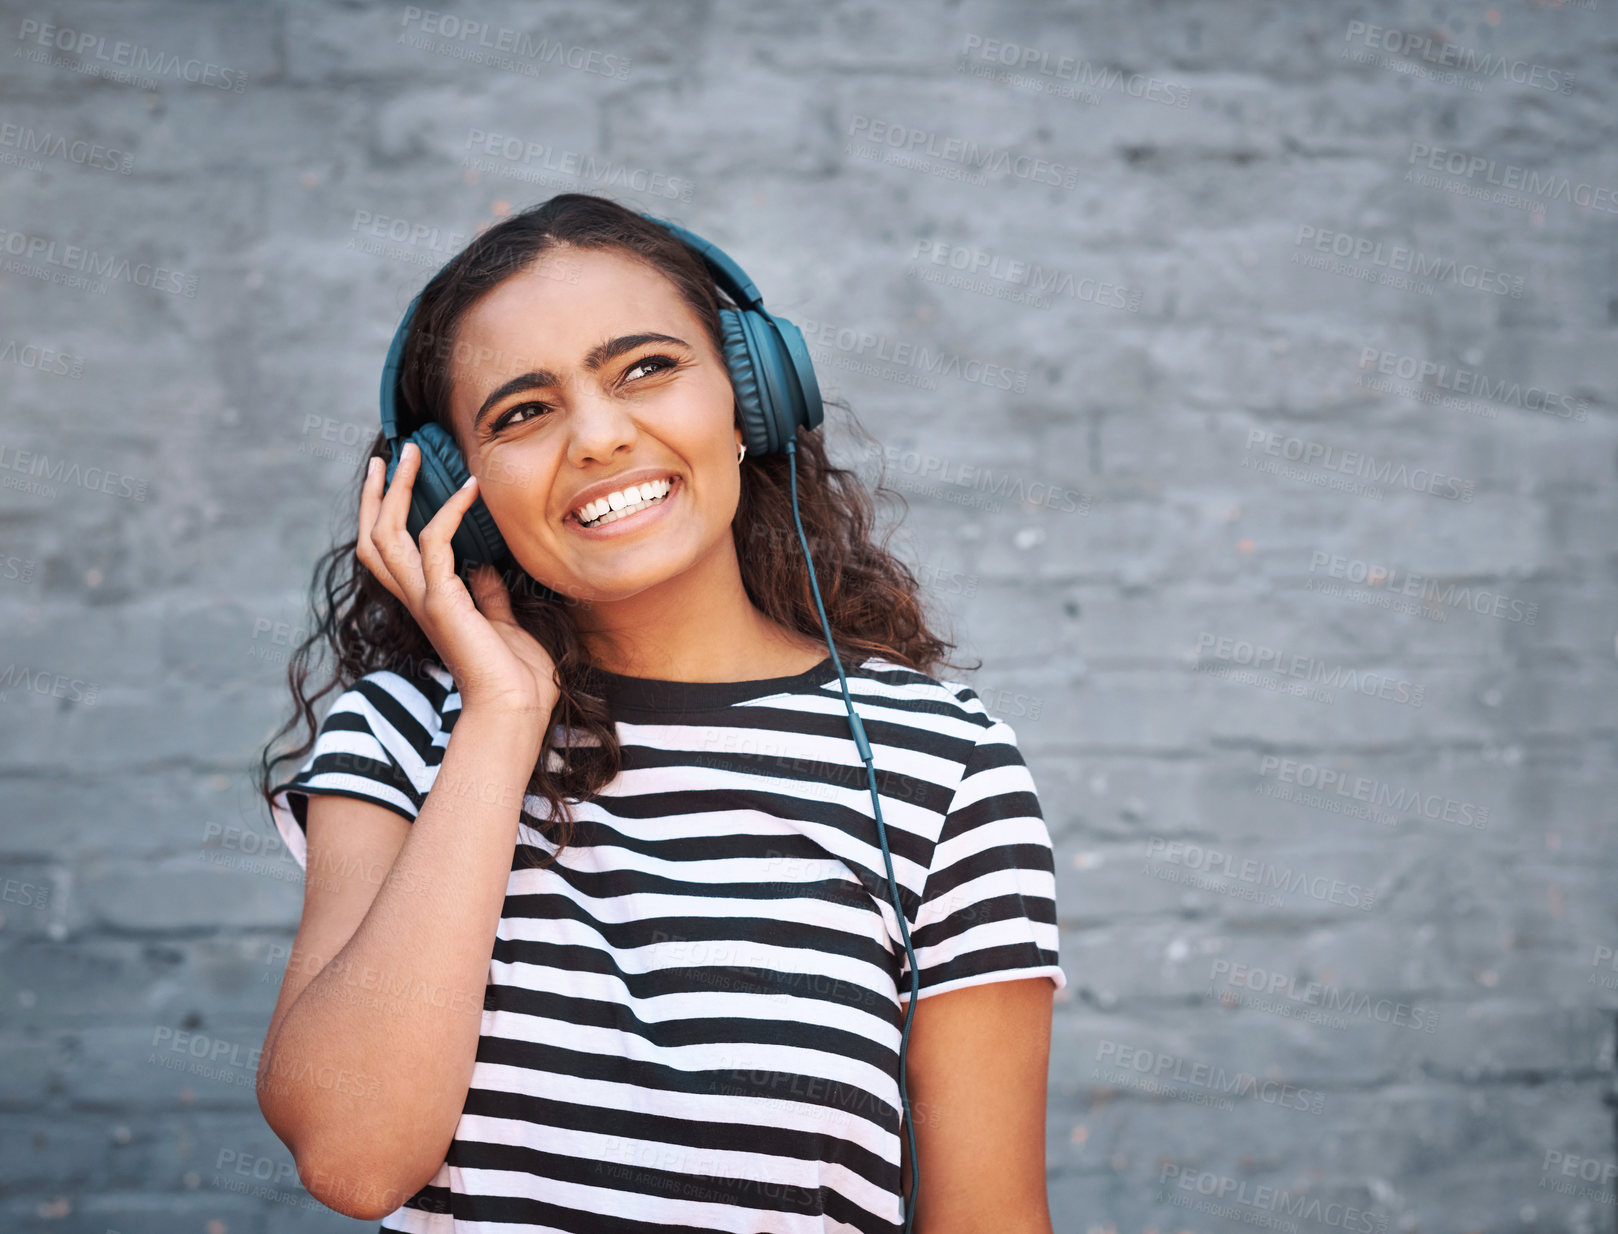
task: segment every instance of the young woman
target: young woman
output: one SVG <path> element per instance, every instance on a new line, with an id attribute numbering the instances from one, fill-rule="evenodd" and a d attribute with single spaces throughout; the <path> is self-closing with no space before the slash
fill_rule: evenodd
<path id="1" fill-rule="evenodd" d="M 855 474 L 830 464 L 818 432 L 799 432 L 796 489 L 830 630 L 871 747 L 889 848 L 920 977 L 904 1072 L 913 1127 L 904 1128 L 897 1062 L 911 979 L 861 763 L 793 522 L 787 456 L 748 457 L 721 338 L 720 293 L 700 256 L 660 225 L 604 198 L 567 193 L 489 227 L 425 286 L 404 347 L 399 390 L 405 418 L 444 426 L 475 476 L 414 539 L 406 525 L 418 450 L 409 445 L 386 487 L 380 434 L 362 485 L 355 539 L 330 551 L 317 575 L 316 630 L 288 670 L 306 741 L 262 766 L 274 822 L 307 875 L 304 909 L 261 1058 L 259 1104 L 312 1194 L 334 1209 L 398 1231 L 895 1231 L 903 1229 L 913 1130 L 921 1184 L 914 1230 L 1049 1234 L 1043 1139 L 1053 993 L 1060 989 L 1051 841 L 1013 731 L 965 684 L 935 677 L 948 644 L 929 630 L 911 571 L 872 540 L 872 500 Z M 457 574 L 450 536 L 479 496 L 511 552 L 511 568 Z M 310 655 L 333 653 L 331 679 L 308 694 Z M 278 783 L 272 769 L 307 754 L 295 777 Z M 340 690 L 317 728 L 312 704 Z"/>

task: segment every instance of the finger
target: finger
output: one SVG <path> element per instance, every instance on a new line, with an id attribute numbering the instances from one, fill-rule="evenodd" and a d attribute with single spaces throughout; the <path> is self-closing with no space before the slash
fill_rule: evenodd
<path id="1" fill-rule="evenodd" d="M 403 599 L 399 586 L 381 559 L 372 536 L 382 502 L 385 467 L 382 458 L 374 456 L 369 462 L 362 486 L 355 550 L 357 559 L 396 598 Z"/>
<path id="2" fill-rule="evenodd" d="M 371 539 L 387 569 L 403 592 L 402 598 L 412 610 L 422 597 L 425 587 L 419 550 L 407 527 L 411 491 L 419 468 L 420 450 L 414 443 L 405 443 L 393 479 L 382 499 L 378 516 L 371 532 Z"/>
<path id="3" fill-rule="evenodd" d="M 438 510 L 423 529 L 419 538 L 420 552 L 425 582 L 429 596 L 436 589 L 447 587 L 454 591 L 464 587 L 455 571 L 455 562 L 452 540 L 465 514 L 477 497 L 476 476 L 469 478 Z"/>
<path id="4" fill-rule="evenodd" d="M 419 447 L 411 441 L 403 446 L 392 479 L 386 483 L 386 490 L 381 501 L 377 522 L 384 533 L 391 535 L 394 529 L 404 530 L 414 483 L 419 471 L 420 461 Z"/>

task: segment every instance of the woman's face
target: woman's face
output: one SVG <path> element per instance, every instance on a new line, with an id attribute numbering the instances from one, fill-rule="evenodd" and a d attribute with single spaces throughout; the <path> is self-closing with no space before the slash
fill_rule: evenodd
<path id="1" fill-rule="evenodd" d="M 597 602 L 625 598 L 684 572 L 715 548 L 732 553 L 730 531 L 740 493 L 733 391 L 726 368 L 700 321 L 665 276 L 620 251 L 566 247 L 502 282 L 473 305 L 457 332 L 451 371 L 451 425 L 485 503 L 518 564 L 537 580 L 575 599 Z M 642 511 L 593 529 L 581 525 L 576 513 L 584 502 L 642 480 L 673 478 L 669 495 Z"/>

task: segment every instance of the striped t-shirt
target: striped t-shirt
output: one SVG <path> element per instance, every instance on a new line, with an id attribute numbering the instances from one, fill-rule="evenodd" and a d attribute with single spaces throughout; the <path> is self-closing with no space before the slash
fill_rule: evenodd
<path id="1" fill-rule="evenodd" d="M 527 868 L 524 845 L 548 856 L 556 847 L 535 829 L 546 801 L 528 796 L 491 961 L 479 1045 L 463 1110 L 444 1164 L 428 1185 L 384 1220 L 380 1229 L 436 1233 L 902 1231 L 899 1046 L 910 981 L 867 784 L 831 656 L 803 674 L 739 683 L 676 683 L 597 672 L 622 746 L 622 770 L 594 800 L 574 806 L 575 834 L 549 869 Z M 920 973 L 920 997 L 988 982 L 1046 976 L 1061 990 L 1052 842 L 1012 727 L 990 713 L 970 688 L 876 657 L 843 668 L 871 748 L 888 844 Z M 274 821 L 299 865 L 306 868 L 305 792 L 370 799 L 413 820 L 432 786 L 461 704 L 450 674 L 433 664 L 415 678 L 373 671 L 333 701 L 304 767 L 278 791 Z"/>

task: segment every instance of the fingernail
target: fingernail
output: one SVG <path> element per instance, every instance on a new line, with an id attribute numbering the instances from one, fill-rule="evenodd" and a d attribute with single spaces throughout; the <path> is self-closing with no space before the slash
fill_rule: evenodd
<path id="1" fill-rule="evenodd" d="M 471 487 L 476 478 L 475 475 L 469 475 L 467 479 L 461 487 L 464 489 Z"/>

